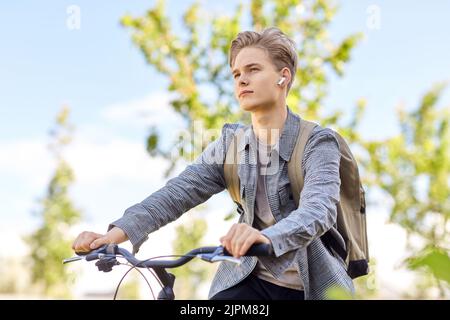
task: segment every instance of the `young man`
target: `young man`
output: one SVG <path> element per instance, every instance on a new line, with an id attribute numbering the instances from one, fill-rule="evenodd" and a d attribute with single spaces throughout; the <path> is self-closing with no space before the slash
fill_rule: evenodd
<path id="1" fill-rule="evenodd" d="M 219 241 L 236 257 L 241 257 L 253 243 L 269 243 L 273 250 L 273 257 L 243 257 L 243 263 L 237 266 L 228 262 L 221 263 L 211 286 L 209 298 L 214 299 L 323 299 L 328 288 L 336 285 L 353 292 L 352 279 L 347 275 L 344 261 L 326 249 L 319 237 L 336 224 L 336 206 L 339 201 L 340 183 L 339 169 L 340 157 L 339 144 L 332 130 L 315 126 L 306 145 L 302 162 L 297 164 L 304 171 L 304 183 L 298 208 L 292 197 L 287 170 L 287 166 L 299 133 L 300 119 L 286 106 L 286 98 L 293 82 L 297 66 L 297 56 L 294 43 L 275 27 L 259 32 L 240 32 L 231 45 L 229 60 L 234 79 L 234 92 L 242 109 L 250 112 L 252 125 L 227 124 L 223 127 L 221 137 L 209 145 L 197 160 L 163 187 L 141 202 L 127 209 L 124 216 L 111 224 L 106 235 L 83 231 L 72 244 L 75 251 L 88 251 L 107 243 L 120 243 L 129 239 L 132 243 L 135 251 L 147 240 L 148 234 L 179 217 L 185 212 L 225 189 L 224 164 L 227 151 L 237 130 L 244 130 L 244 135 L 237 147 L 240 159 L 246 159 L 239 164 L 240 193 L 243 210 L 239 223 L 233 225 Z"/>

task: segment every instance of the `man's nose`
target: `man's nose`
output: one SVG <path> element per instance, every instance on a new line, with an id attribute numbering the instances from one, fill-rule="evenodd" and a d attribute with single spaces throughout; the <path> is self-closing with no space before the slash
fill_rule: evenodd
<path id="1" fill-rule="evenodd" d="M 248 85 L 248 79 L 245 77 L 240 77 L 239 81 L 239 85 L 244 86 Z"/>

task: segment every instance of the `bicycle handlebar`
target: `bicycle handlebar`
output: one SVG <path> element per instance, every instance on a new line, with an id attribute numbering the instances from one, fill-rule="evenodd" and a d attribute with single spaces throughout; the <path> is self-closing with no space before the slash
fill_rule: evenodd
<path id="1" fill-rule="evenodd" d="M 152 259 L 141 260 L 137 259 L 134 255 L 127 250 L 115 244 L 108 244 L 85 254 L 81 254 L 77 253 L 79 257 L 70 258 L 63 261 L 65 263 L 83 259 L 90 261 L 101 259 L 113 259 L 119 256 L 121 256 L 134 266 L 144 268 L 173 268 L 181 266 L 185 264 L 194 258 L 199 257 L 208 262 L 227 261 L 238 263 L 240 263 L 240 260 L 234 258 L 228 253 L 224 247 L 220 246 L 201 247 L 192 250 L 184 255 L 180 258 L 175 260 L 150 260 Z M 271 247 L 267 244 L 254 244 L 247 252 L 244 256 L 267 256 L 271 254 Z"/>
<path id="2" fill-rule="evenodd" d="M 168 273 L 165 269 L 178 267 L 185 264 L 194 258 L 198 257 L 208 262 L 227 261 L 241 264 L 241 260 L 233 257 L 229 254 L 223 246 L 209 247 L 202 247 L 194 249 L 179 258 L 175 260 L 152 260 L 153 258 L 142 260 L 137 259 L 134 255 L 127 250 L 118 246 L 117 244 L 108 244 L 85 254 L 78 254 L 78 256 L 64 260 L 63 263 L 67 263 L 83 259 L 87 261 L 99 260 L 95 263 L 99 271 L 107 272 L 111 271 L 114 266 L 120 264 L 116 258 L 121 257 L 125 258 L 133 267 L 144 268 L 150 268 L 155 271 L 154 275 L 160 282 L 162 289 L 158 296 L 158 299 L 165 300 L 173 300 L 175 297 L 173 289 L 175 278 L 173 274 Z M 271 246 L 267 244 L 254 244 L 247 252 L 244 256 L 267 256 L 272 254 Z M 114 299 L 116 298 L 118 288 L 117 287 Z"/>
<path id="3" fill-rule="evenodd" d="M 268 244 L 254 244 L 249 248 L 245 254 L 245 256 L 267 256 L 271 255 L 271 246 Z M 232 256 L 231 255 L 224 247 L 223 249 L 224 255 L 228 256 Z"/>

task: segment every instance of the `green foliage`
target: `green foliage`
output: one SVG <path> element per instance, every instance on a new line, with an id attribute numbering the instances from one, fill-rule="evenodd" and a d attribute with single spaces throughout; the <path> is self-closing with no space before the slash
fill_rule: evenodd
<path id="1" fill-rule="evenodd" d="M 423 269 L 432 274 L 438 279 L 444 281 L 450 286 L 450 259 L 448 251 L 441 248 L 426 248 L 414 257 L 408 259 L 408 265 L 412 270 Z"/>
<path id="2" fill-rule="evenodd" d="M 353 280 L 355 288 L 355 299 L 376 299 L 379 289 L 377 284 L 376 259 L 371 256 L 369 263 L 369 269 L 370 271 L 368 275 L 364 276 L 358 278 Z"/>
<path id="3" fill-rule="evenodd" d="M 126 277 L 123 281 L 123 283 L 120 287 L 117 297 L 118 300 L 136 300 L 140 299 L 140 292 L 139 277 L 141 276 L 137 271 L 133 270 L 126 276 Z"/>
<path id="4" fill-rule="evenodd" d="M 329 300 L 351 300 L 355 298 L 349 293 L 349 292 L 344 289 L 343 288 L 334 286 L 334 287 L 329 288 L 326 293 L 326 299 Z"/>
<path id="5" fill-rule="evenodd" d="M 177 299 L 197 299 L 202 298 L 199 293 L 199 285 L 206 280 L 208 274 L 208 270 L 206 266 L 206 262 L 196 259 L 194 259 L 189 263 L 179 268 L 170 271 L 176 276 L 175 288 L 175 294 Z M 207 230 L 207 226 L 205 220 L 200 218 L 193 218 L 181 225 L 176 228 L 176 237 L 173 244 L 175 254 L 183 254 L 197 247 L 202 246 L 202 240 Z"/>
<path id="6" fill-rule="evenodd" d="M 49 184 L 45 198 L 40 201 L 41 207 L 38 213 L 40 224 L 36 231 L 25 239 L 30 249 L 31 271 L 32 281 L 39 286 L 40 291 L 46 295 L 59 298 L 65 298 L 70 296 L 70 285 L 74 282 L 74 277 L 62 263 L 63 259 L 72 255 L 71 242 L 68 234 L 71 226 L 79 220 L 81 216 L 79 210 L 75 208 L 69 196 L 69 188 L 74 180 L 74 173 L 62 156 L 63 147 L 70 142 L 72 128 L 68 122 L 69 108 L 65 108 L 58 114 L 55 128 L 51 132 L 51 138 L 50 149 L 54 154 L 57 161 L 57 168 Z"/>
<path id="7" fill-rule="evenodd" d="M 427 271 L 425 275 L 431 275 L 435 277 L 442 297 L 444 294 L 443 283 L 450 275 L 450 268 L 444 268 L 446 261 L 442 254 L 450 248 L 448 233 L 449 228 L 450 204 L 450 132 L 449 127 L 450 107 L 439 109 L 436 105 L 444 85 L 437 85 L 424 96 L 418 108 L 409 113 L 400 109 L 399 114 L 401 134 L 383 141 L 366 142 L 365 146 L 369 156 L 365 163 L 371 183 L 382 188 L 393 200 L 393 205 L 390 216 L 391 222 L 397 223 L 405 229 L 410 237 L 418 238 L 421 243 L 420 247 L 410 244 L 411 250 L 415 251 L 410 260 L 409 266 L 416 271 L 420 265 L 428 267 L 419 269 Z"/>
<path id="8" fill-rule="evenodd" d="M 326 292 L 325 296 L 327 300 L 352 300 L 373 299 L 377 299 L 378 288 L 376 282 L 376 260 L 372 258 L 369 264 L 370 269 L 370 273 L 365 276 L 359 277 L 353 280 L 354 285 L 355 289 L 355 294 L 351 295 L 348 291 L 343 288 L 336 286 L 329 288 Z"/>
<path id="9" fill-rule="evenodd" d="M 155 128 L 151 128 L 149 136 L 147 138 L 147 151 L 151 156 L 155 156 L 156 154 L 158 142 L 158 136 L 157 132 Z"/>

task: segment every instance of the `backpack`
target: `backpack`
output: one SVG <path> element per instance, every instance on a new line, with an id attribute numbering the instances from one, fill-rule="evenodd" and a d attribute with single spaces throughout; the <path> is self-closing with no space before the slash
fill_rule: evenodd
<path id="1" fill-rule="evenodd" d="M 347 143 L 336 131 L 336 137 L 339 143 L 341 156 L 339 172 L 341 181 L 340 190 L 340 201 L 337 205 L 337 215 L 336 228 L 333 227 L 320 237 L 324 245 L 332 252 L 339 255 L 346 263 L 348 275 L 353 279 L 368 274 L 369 270 L 368 263 L 369 259 L 368 244 L 367 238 L 365 192 L 360 180 L 358 165 Z M 300 194 L 304 182 L 303 171 L 300 165 L 306 144 L 312 131 L 317 124 L 300 118 L 300 130 L 291 158 L 288 164 L 288 174 L 294 200 L 298 208 Z M 239 180 L 237 172 L 237 162 L 229 159 L 237 159 L 237 152 L 236 145 L 244 131 L 239 129 L 234 136 L 231 145 L 227 151 L 224 166 L 224 173 L 227 189 L 234 202 L 238 205 L 238 211 L 242 212 L 241 200 L 239 190 Z"/>

